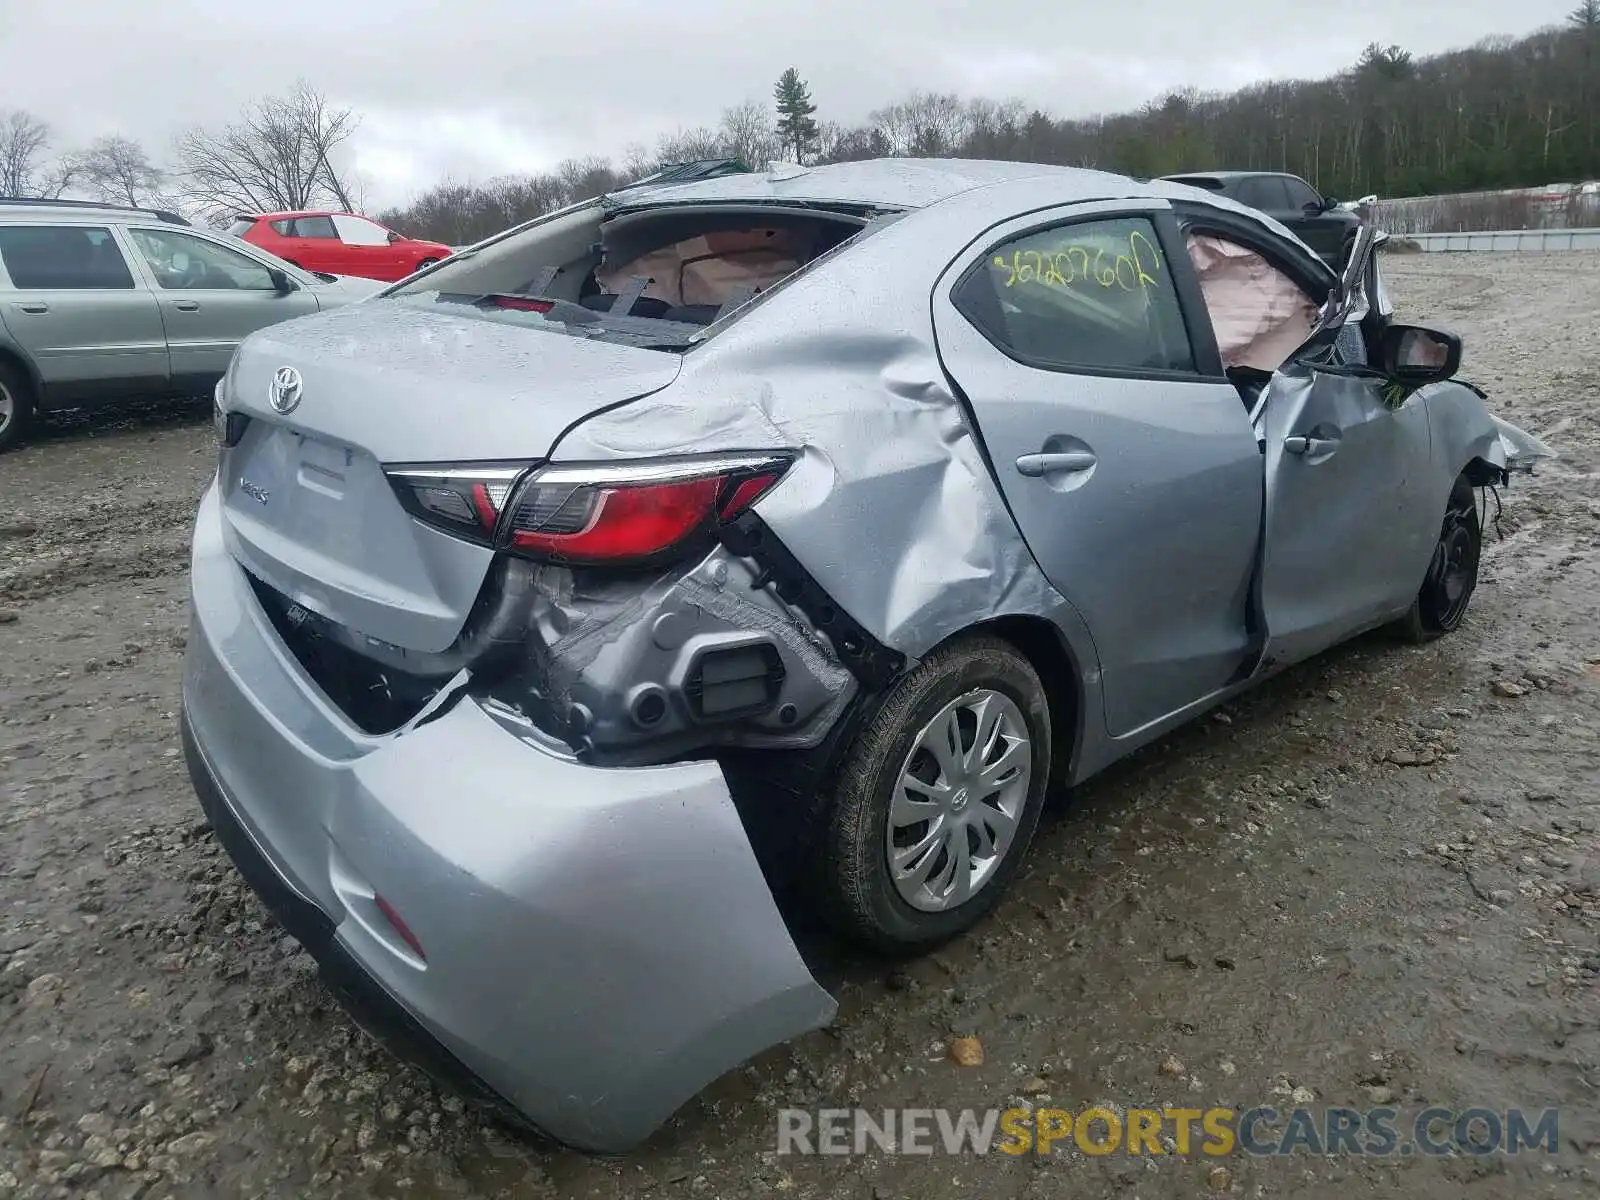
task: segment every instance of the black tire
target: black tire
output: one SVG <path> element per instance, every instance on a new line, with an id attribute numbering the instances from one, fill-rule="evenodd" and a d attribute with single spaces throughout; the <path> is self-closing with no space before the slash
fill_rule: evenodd
<path id="1" fill-rule="evenodd" d="M 964 932 L 981 920 L 1004 895 L 1025 857 L 1043 805 L 1051 764 L 1051 728 L 1047 698 L 1034 667 L 1010 643 L 990 635 L 964 637 L 935 651 L 895 686 L 847 751 L 836 779 L 834 803 L 820 841 L 814 879 L 824 915 L 842 935 L 868 948 L 895 955 L 917 954 Z M 950 795 L 940 826 L 927 822 L 928 836 L 941 826 L 953 830 L 970 857 L 985 835 L 995 850 L 986 877 L 965 901 L 934 912 L 909 903 L 890 873 L 889 815 L 903 771 L 931 773 Z M 1006 723 L 995 737 L 1020 723 L 1028 739 L 1026 783 L 1012 773 L 1022 764 L 1015 764 L 1002 776 L 1012 781 L 991 792 L 979 792 L 979 785 L 950 787 L 930 750 L 918 749 L 925 726 L 949 709 L 985 694 L 1007 698 L 1011 707 L 992 701 Z M 989 799 L 1012 804 L 1015 823 L 1008 845 L 1000 849 L 995 833 L 996 806 Z M 955 716 L 960 737 L 976 727 L 973 712 Z M 948 865 L 954 859 L 937 846 L 916 860 L 925 862 L 941 854 Z M 985 834 L 967 827 L 980 817 Z M 937 880 L 944 868 L 929 871 Z"/>
<path id="2" fill-rule="evenodd" d="M 1405 640 L 1414 644 L 1426 643 L 1457 629 L 1465 615 L 1476 585 L 1482 545 L 1481 525 L 1474 490 L 1465 478 L 1458 478 L 1452 490 L 1438 540 L 1423 583 L 1407 614 L 1396 625 L 1396 632 Z"/>
<path id="3" fill-rule="evenodd" d="M 33 420 L 35 407 L 34 389 L 31 381 L 26 374 L 10 362 L 0 360 L 0 453 L 19 445 L 26 437 Z"/>

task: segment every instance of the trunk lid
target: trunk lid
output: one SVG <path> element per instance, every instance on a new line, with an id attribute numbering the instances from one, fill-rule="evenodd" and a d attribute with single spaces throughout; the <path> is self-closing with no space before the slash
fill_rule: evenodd
<path id="1" fill-rule="evenodd" d="M 383 470 L 391 464 L 528 461 L 546 456 L 562 431 L 591 412 L 655 392 L 671 383 L 681 367 L 680 356 L 429 311 L 378 300 L 269 328 L 245 340 L 224 389 L 227 408 L 251 416 L 240 443 L 225 453 L 218 480 L 230 552 L 252 575 L 291 601 L 357 634 L 404 649 L 438 653 L 453 644 L 478 596 L 494 553 L 416 522 L 402 507 Z M 271 404 L 275 374 L 285 367 L 299 372 L 299 402 L 282 414 Z"/>
<path id="2" fill-rule="evenodd" d="M 229 408 L 367 451 L 380 462 L 468 462 L 542 457 L 566 427 L 596 409 L 649 394 L 670 385 L 682 367 L 679 354 L 642 349 L 463 315 L 460 304 L 423 308 L 410 301 L 375 299 L 266 328 L 244 341 L 230 377 Z M 300 404 L 284 416 L 272 409 L 269 394 L 275 372 L 286 366 L 298 370 L 303 386 Z"/>

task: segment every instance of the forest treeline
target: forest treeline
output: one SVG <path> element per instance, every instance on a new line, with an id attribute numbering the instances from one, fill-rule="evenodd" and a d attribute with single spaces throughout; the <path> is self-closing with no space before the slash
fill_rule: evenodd
<path id="1" fill-rule="evenodd" d="M 1600 176 L 1600 0 L 1586 0 L 1564 26 L 1428 57 L 1414 57 L 1398 46 L 1371 45 L 1349 70 L 1319 81 L 1267 81 L 1226 95 L 1176 90 L 1132 113 L 1062 120 L 1022 103 L 924 92 L 873 113 L 859 126 L 819 120 L 805 161 L 827 163 L 892 155 L 1010 159 L 1106 169 L 1142 177 L 1204 168 L 1291 171 L 1338 198 L 1412 196 L 1533 186 Z M 404 230 L 462 244 L 643 174 L 664 162 L 727 156 L 755 164 L 794 153 L 777 132 L 777 110 L 753 101 L 728 108 L 718 126 L 681 132 L 648 149 L 634 146 L 621 160 L 577 159 L 548 174 L 440 184 L 381 218 Z"/>
<path id="2" fill-rule="evenodd" d="M 547 172 L 474 181 L 442 180 L 400 207 L 372 214 L 400 231 L 460 245 L 650 173 L 666 163 L 729 156 L 757 168 L 774 159 L 827 163 L 889 156 L 999 158 L 1105 169 L 1144 177 L 1201 169 L 1256 169 L 1293 172 L 1335 198 L 1412 196 L 1536 186 L 1600 176 L 1600 0 L 1583 0 L 1563 24 L 1517 39 L 1502 37 L 1443 54 L 1416 58 L 1401 47 L 1374 43 L 1347 69 L 1326 79 L 1263 82 L 1225 95 L 1181 88 L 1131 113 L 1062 120 L 1023 102 L 922 92 L 874 112 L 858 125 L 827 119 L 826 96 L 814 99 L 798 69 L 785 70 L 769 99 L 749 99 L 726 108 L 715 126 L 680 131 L 650 146 L 634 145 L 614 160 L 597 156 L 570 160 Z M 302 80 L 284 95 L 256 100 L 228 125 L 184 131 L 161 164 L 130 138 L 110 133 L 78 151 L 57 151 L 49 124 L 28 112 L 0 113 L 0 195 L 80 195 L 128 204 L 158 204 L 226 222 L 234 212 L 363 207 L 364 181 L 341 166 L 361 117 Z"/>

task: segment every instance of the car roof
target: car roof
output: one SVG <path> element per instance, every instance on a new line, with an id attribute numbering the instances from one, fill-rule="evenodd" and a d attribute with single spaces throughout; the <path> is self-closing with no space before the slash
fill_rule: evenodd
<path id="1" fill-rule="evenodd" d="M 329 217 L 338 215 L 355 216 L 360 215 L 337 210 L 292 210 L 255 214 L 241 213 L 237 215 L 237 219 L 275 220 L 288 218 L 325 216 Z"/>
<path id="2" fill-rule="evenodd" d="M 1085 169 L 993 160 L 891 158 L 808 167 L 791 166 L 763 172 L 737 173 L 691 183 L 631 188 L 611 193 L 606 199 L 608 207 L 620 209 L 683 202 L 833 203 L 889 209 L 922 209 L 962 192 L 985 186 L 1036 177 L 1051 177 L 1060 181 L 1062 203 L 1104 196 L 1109 182 L 1115 181 L 1117 195 L 1129 195 L 1130 178 Z M 1162 194 L 1154 187 L 1147 194 Z"/>
<path id="3" fill-rule="evenodd" d="M 189 226 L 190 222 L 178 214 L 164 210 L 121 205 L 94 201 L 63 199 L 44 199 L 21 197 L 0 197 L 0 216 L 19 216 L 42 217 L 52 221 L 123 221 L 134 218 L 159 220 L 165 223 Z"/>
<path id="4" fill-rule="evenodd" d="M 1183 204 L 1201 204 L 1257 226 L 1298 246 L 1306 268 L 1327 275 L 1326 265 L 1291 231 L 1266 214 L 1239 203 L 1218 192 L 1166 178 L 1144 179 L 1081 168 L 989 160 L 933 159 L 881 159 L 806 168 L 790 167 L 660 187 L 635 187 L 603 197 L 604 208 L 613 215 L 683 204 L 751 204 L 846 207 L 883 211 L 926 209 L 965 193 L 982 207 L 981 190 L 996 189 L 995 203 L 1012 215 L 1042 207 L 1066 206 L 1101 200 L 1152 200 Z"/>
<path id="5" fill-rule="evenodd" d="M 1264 177 L 1300 178 L 1288 172 L 1223 170 L 1224 171 L 1205 171 L 1179 172 L 1161 177 L 1167 180 L 1198 179 L 1208 179 L 1223 182 L 1230 182 L 1245 178 Z"/>

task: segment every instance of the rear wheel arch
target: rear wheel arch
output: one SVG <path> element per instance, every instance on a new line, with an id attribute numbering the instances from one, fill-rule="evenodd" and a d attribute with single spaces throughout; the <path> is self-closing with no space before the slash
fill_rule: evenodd
<path id="1" fill-rule="evenodd" d="M 1083 671 L 1066 638 L 1054 624 L 1044 617 L 1016 614 L 992 619 L 963 630 L 958 636 L 987 633 L 1005 640 L 1030 662 L 1044 687 L 1049 705 L 1052 734 L 1051 780 L 1053 785 L 1063 785 L 1070 781 L 1083 740 L 1083 720 L 1085 709 Z"/>
<path id="2" fill-rule="evenodd" d="M 7 345 L 0 344 L 0 363 L 13 367 L 25 378 L 32 388 L 32 397 L 36 405 L 42 394 L 42 380 L 34 364 L 27 356 Z"/>

